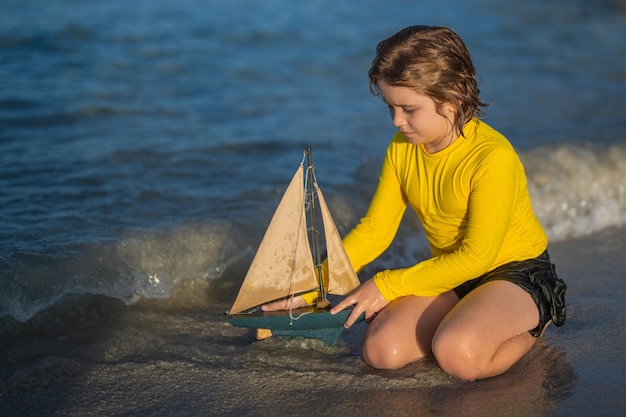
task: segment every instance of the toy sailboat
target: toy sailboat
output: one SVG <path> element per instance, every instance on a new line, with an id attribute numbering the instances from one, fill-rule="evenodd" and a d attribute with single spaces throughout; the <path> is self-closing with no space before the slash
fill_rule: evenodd
<path id="1" fill-rule="evenodd" d="M 310 148 L 307 148 L 300 164 L 278 206 L 231 309 L 227 312 L 230 323 L 235 326 L 257 329 L 258 338 L 282 336 L 317 338 L 333 344 L 339 338 L 344 323 L 351 311 L 347 309 L 335 315 L 329 313 L 332 298 L 328 295 L 342 296 L 358 286 L 359 281 L 351 265 L 336 227 L 315 177 Z M 262 312 L 261 306 L 270 302 L 286 299 L 311 292 L 317 292 L 317 301 L 315 305 L 284 311 Z M 320 251 L 319 215 L 322 221 L 328 268 L 323 267 Z M 306 159 L 307 163 L 306 174 L 304 166 Z"/>

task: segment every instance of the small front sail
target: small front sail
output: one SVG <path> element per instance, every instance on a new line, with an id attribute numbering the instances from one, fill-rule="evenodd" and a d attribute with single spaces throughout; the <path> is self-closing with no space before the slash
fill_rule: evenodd
<path id="1" fill-rule="evenodd" d="M 328 282 L 326 285 L 326 292 L 342 296 L 360 285 L 359 281 L 347 255 L 340 236 L 331 215 L 321 191 L 316 183 L 314 183 L 321 210 L 327 249 L 328 277 Z"/>
<path id="2" fill-rule="evenodd" d="M 292 179 L 278 206 L 232 307 L 230 313 L 238 313 L 283 297 L 318 289 L 318 283 L 312 258 L 307 232 L 304 189 L 304 169 L 302 163 Z"/>

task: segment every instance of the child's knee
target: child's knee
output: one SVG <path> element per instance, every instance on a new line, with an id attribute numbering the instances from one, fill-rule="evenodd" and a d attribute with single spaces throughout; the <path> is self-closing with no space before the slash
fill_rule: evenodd
<path id="1" fill-rule="evenodd" d="M 368 365 L 378 369 L 395 369 L 403 367 L 408 363 L 403 352 L 398 343 L 392 339 L 380 334 L 374 335 L 370 334 L 365 339 L 363 345 L 363 358 Z"/>
<path id="2" fill-rule="evenodd" d="M 447 333 L 437 333 L 433 339 L 432 346 L 433 354 L 439 365 L 446 373 L 456 378 L 464 380 L 474 380 L 480 378 L 482 373 L 481 368 L 481 351 L 479 341 L 476 341 L 471 338 L 463 338 Z"/>

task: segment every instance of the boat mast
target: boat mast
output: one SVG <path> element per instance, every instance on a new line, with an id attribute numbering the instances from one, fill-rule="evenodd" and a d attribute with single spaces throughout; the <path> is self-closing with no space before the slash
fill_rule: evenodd
<path id="1" fill-rule="evenodd" d="M 312 252 L 318 279 L 320 291 L 319 297 L 317 301 L 317 306 L 321 308 L 327 307 L 329 303 L 326 296 L 326 290 L 324 285 L 319 238 L 319 231 L 317 227 L 317 217 L 315 201 L 315 192 L 313 184 L 315 180 L 314 171 L 314 166 L 312 162 L 311 148 L 307 146 L 306 150 L 308 167 L 307 172 L 307 178 L 310 206 L 310 210 L 312 233 L 311 232 L 313 244 Z"/>

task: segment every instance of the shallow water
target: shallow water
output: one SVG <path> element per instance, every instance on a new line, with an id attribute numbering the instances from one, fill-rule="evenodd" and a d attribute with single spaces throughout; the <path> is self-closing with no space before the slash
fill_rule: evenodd
<path id="1" fill-rule="evenodd" d="M 623 339 L 605 337 L 606 332 L 622 335 L 622 227 L 626 222 L 626 61 L 626 8 L 621 1 L 532 1 L 506 6 L 492 0 L 437 2 L 367 0 L 360 6 L 323 0 L 295 5 L 286 0 L 274 0 L 242 6 L 239 2 L 195 1 L 100 2 L 5 0 L 0 18 L 0 208 L 0 414 L 29 415 L 171 415 L 226 414 L 288 415 L 300 410 L 387 411 L 404 415 L 496 415 L 517 409 L 521 415 L 599 415 L 598 398 L 619 411 L 624 385 L 613 371 L 623 369 Z M 254 344 L 250 336 L 223 321 L 271 215 L 307 144 L 312 146 L 319 180 L 341 233 L 348 231 L 363 213 L 375 185 L 382 154 L 393 130 L 384 105 L 369 94 L 366 75 L 376 42 L 408 24 L 450 25 L 468 42 L 479 72 L 487 122 L 511 138 L 526 166 L 533 205 L 557 249 L 551 253 L 570 284 L 571 319 L 562 331 L 550 333 L 527 360 L 502 378 L 477 384 L 462 384 L 445 377 L 434 363 L 426 361 L 396 372 L 382 373 L 367 368 L 360 359 L 360 331 L 345 334 L 339 346 L 331 348 L 312 341 L 268 341 Z M 416 222 L 409 218 L 395 246 L 368 270 L 405 265 L 427 255 L 427 246 Z"/>

